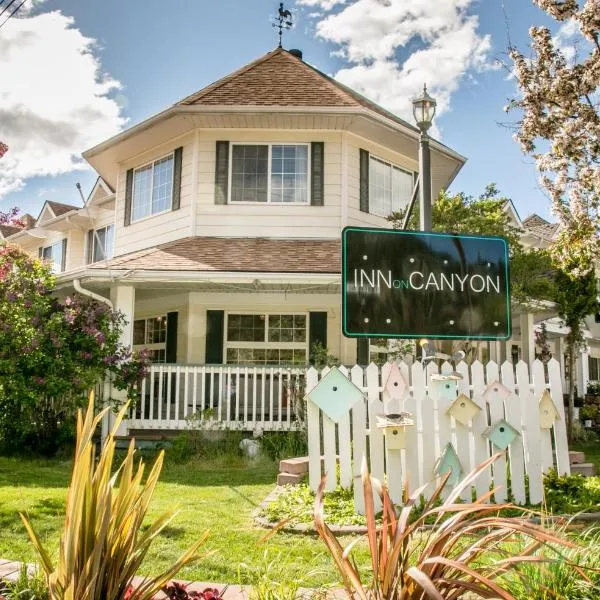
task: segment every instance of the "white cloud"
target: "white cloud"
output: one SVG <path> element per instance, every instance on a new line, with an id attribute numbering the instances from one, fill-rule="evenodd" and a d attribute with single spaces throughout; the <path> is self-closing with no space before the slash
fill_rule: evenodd
<path id="1" fill-rule="evenodd" d="M 3 27 L 0 41 L 0 137 L 9 147 L 9 151 L 0 162 L 0 198 L 8 193 L 22 188 L 29 177 L 56 175 L 87 168 L 79 155 L 86 149 L 119 131 L 125 123 L 121 110 L 111 93 L 121 88 L 120 84 L 102 71 L 100 63 L 95 54 L 95 41 L 83 35 L 74 25 L 73 19 L 57 11 L 35 15 L 31 14 L 12 19 Z"/>
<path id="2" fill-rule="evenodd" d="M 569 19 L 562 24 L 553 38 L 553 40 L 558 50 L 560 50 L 565 58 L 570 64 L 576 57 L 578 46 L 585 42 L 585 39 L 581 34 L 578 24 L 575 20 Z"/>
<path id="3" fill-rule="evenodd" d="M 401 116 L 412 121 L 411 99 L 419 93 L 425 83 L 438 102 L 438 115 L 450 110 L 451 96 L 458 88 L 463 77 L 471 73 L 493 68 L 489 61 L 491 42 L 489 35 L 480 35 L 478 17 L 469 12 L 477 0 L 354 0 L 336 11 L 330 10 L 339 3 L 334 0 L 297 0 L 302 4 L 309 4 L 327 12 L 315 25 L 318 37 L 337 46 L 336 53 L 344 58 L 348 64 L 336 74 L 336 78 Z"/>

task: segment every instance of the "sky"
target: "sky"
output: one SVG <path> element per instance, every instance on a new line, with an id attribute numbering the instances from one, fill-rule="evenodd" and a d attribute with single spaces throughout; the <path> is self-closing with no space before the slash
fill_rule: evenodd
<path id="1" fill-rule="evenodd" d="M 269 20 L 279 6 L 274 0 L 151 0 L 27 0 L 17 17 L 3 23 L 8 13 L 0 16 L 0 138 L 10 149 L 0 161 L 0 211 L 15 206 L 37 217 L 45 200 L 81 205 L 77 181 L 87 197 L 96 176 L 80 157 L 83 151 L 144 119 L 273 49 L 278 37 Z M 412 122 L 410 101 L 426 84 L 438 103 L 434 135 L 469 159 L 449 190 L 478 196 L 488 183 L 495 182 L 503 195 L 512 199 L 522 218 L 534 212 L 550 219 L 550 202 L 541 189 L 532 159 L 524 156 L 512 136 L 517 114 L 505 114 L 504 107 L 517 92 L 508 67 L 507 49 L 509 42 L 526 51 L 530 25 L 553 25 L 552 21 L 529 0 L 288 0 L 285 6 L 294 12 L 295 27 L 284 35 L 284 48 L 301 48 L 306 61 Z M 566 27 L 555 32 L 568 49 L 570 31 Z M 0 0 L 0 14 L 9 1 Z"/>

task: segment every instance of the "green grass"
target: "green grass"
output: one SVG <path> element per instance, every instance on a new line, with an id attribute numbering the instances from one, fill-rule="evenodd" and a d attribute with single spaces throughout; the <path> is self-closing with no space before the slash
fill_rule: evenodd
<path id="1" fill-rule="evenodd" d="M 591 462 L 595 464 L 596 468 L 596 474 L 600 476 L 600 437 L 597 441 L 586 443 L 574 443 L 570 445 L 570 450 L 581 451 L 585 452 L 586 462 Z"/>
<path id="2" fill-rule="evenodd" d="M 155 574 L 171 562 L 206 530 L 210 530 L 210 536 L 205 548 L 215 553 L 196 564 L 187 567 L 179 574 L 182 579 L 232 583 L 254 583 L 260 581 L 268 570 L 269 578 L 276 581 L 297 581 L 303 586 L 329 585 L 338 583 L 336 572 L 323 544 L 316 537 L 290 534 L 277 534 L 264 543 L 258 541 L 267 533 L 253 524 L 251 514 L 273 488 L 276 477 L 276 464 L 267 460 L 248 462 L 242 459 L 224 457 L 216 460 L 197 459 L 185 464 L 166 463 L 151 508 L 151 519 L 168 510 L 179 509 L 179 513 L 153 547 L 143 566 L 142 574 Z M 35 557 L 17 512 L 26 511 L 48 548 L 55 552 L 62 527 L 67 487 L 71 466 L 69 462 L 6 458 L 0 457 L 0 557 L 6 559 L 34 561 Z"/>

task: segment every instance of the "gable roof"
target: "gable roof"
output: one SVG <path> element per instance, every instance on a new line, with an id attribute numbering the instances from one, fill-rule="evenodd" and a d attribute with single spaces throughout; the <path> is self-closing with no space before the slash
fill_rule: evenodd
<path id="1" fill-rule="evenodd" d="M 49 206 L 56 217 L 63 215 L 74 210 L 78 210 L 79 207 L 72 205 L 65 204 L 52 201 L 47 201 L 48 206 Z"/>
<path id="2" fill-rule="evenodd" d="M 100 269 L 158 271 L 236 272 L 303 273 L 327 273 L 336 274 L 341 272 L 341 246 L 339 240 L 301 240 L 250 238 L 189 237 L 91 265 L 90 269 Z"/>
<path id="3" fill-rule="evenodd" d="M 22 229 L 23 228 L 14 226 L 8 225 L 0 225 L 0 233 L 4 239 L 22 230 Z"/>
<path id="4" fill-rule="evenodd" d="M 552 239 L 558 231 L 560 226 L 558 223 L 551 223 L 535 213 L 530 215 L 523 220 L 523 225 L 526 229 L 528 231 L 540 237 L 547 239 Z"/>
<path id="5" fill-rule="evenodd" d="M 369 109 L 418 132 L 417 128 L 314 67 L 309 65 L 297 56 L 282 48 L 277 48 L 249 64 L 176 103 L 176 106 L 205 105 L 220 106 L 270 106 L 293 107 L 361 107 Z"/>

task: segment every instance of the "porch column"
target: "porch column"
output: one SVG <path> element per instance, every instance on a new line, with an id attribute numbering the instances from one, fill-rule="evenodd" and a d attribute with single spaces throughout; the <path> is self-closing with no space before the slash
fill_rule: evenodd
<path id="1" fill-rule="evenodd" d="M 527 363 L 530 369 L 535 357 L 534 326 L 534 317 L 533 313 L 521 313 L 520 318 L 522 359 Z"/>
<path id="2" fill-rule="evenodd" d="M 565 375 L 565 342 L 564 337 L 561 336 L 556 339 L 555 345 L 556 349 L 556 354 L 555 359 L 560 363 L 560 369 L 562 377 L 563 390 L 563 394 L 568 393 L 568 388 L 567 381 Z"/>
<path id="3" fill-rule="evenodd" d="M 119 342 L 125 346 L 130 347 L 133 345 L 133 328 L 134 320 L 135 290 L 134 286 L 129 284 L 118 284 L 111 287 L 110 298 L 115 311 L 119 311 L 125 315 L 126 321 L 122 329 Z M 113 423 L 114 415 L 109 411 L 108 418 L 103 419 L 102 428 L 102 438 L 104 439 Z M 125 399 L 124 392 L 112 389 L 109 394 L 113 397 Z M 126 435 L 127 431 L 125 424 L 120 426 L 119 434 Z"/>
<path id="4" fill-rule="evenodd" d="M 576 377 L 577 393 L 578 397 L 583 397 L 587 391 L 587 385 L 589 381 L 589 350 L 587 349 L 578 354 L 576 361 Z"/>

